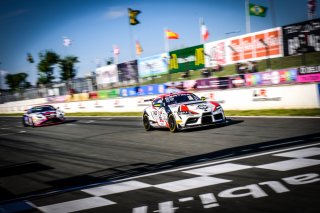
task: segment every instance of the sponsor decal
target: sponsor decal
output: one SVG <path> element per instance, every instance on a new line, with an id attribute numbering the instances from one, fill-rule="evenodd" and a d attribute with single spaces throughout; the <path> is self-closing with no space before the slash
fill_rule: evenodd
<path id="1" fill-rule="evenodd" d="M 117 108 L 121 108 L 125 106 L 122 104 L 121 104 L 120 100 L 115 100 L 114 103 L 114 107 Z"/>
<path id="2" fill-rule="evenodd" d="M 253 97 L 255 97 L 251 100 L 254 101 L 281 101 L 282 98 L 280 97 L 268 97 L 267 93 L 267 89 L 260 89 L 258 90 L 253 90 Z"/>
<path id="3" fill-rule="evenodd" d="M 208 106 L 203 104 L 200 105 L 199 106 L 198 104 L 197 109 L 205 110 L 205 112 L 208 108 Z"/>

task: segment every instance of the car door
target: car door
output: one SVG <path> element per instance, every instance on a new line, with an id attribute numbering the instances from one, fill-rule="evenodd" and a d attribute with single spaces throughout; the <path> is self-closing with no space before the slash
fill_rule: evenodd
<path id="1" fill-rule="evenodd" d="M 154 119 L 158 124 L 159 126 L 163 127 L 167 126 L 166 123 L 167 123 L 166 114 L 164 106 L 164 103 L 162 99 L 160 98 L 156 98 L 152 103 L 152 109 L 153 107 L 152 115 Z"/>

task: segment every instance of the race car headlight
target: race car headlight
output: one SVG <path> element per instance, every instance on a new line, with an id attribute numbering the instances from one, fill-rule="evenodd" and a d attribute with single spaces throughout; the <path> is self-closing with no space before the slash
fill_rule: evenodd
<path id="1" fill-rule="evenodd" d="M 213 111 L 216 111 L 222 108 L 221 107 L 219 104 L 219 106 L 215 106 L 213 109 Z"/>

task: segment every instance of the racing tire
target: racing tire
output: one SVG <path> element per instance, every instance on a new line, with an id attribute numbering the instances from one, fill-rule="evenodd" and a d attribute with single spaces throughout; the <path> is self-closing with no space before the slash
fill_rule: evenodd
<path id="1" fill-rule="evenodd" d="M 152 130 L 152 126 L 150 125 L 149 116 L 146 114 L 144 114 L 143 117 L 143 124 L 146 131 L 148 131 Z"/>
<path id="2" fill-rule="evenodd" d="M 23 115 L 22 122 L 23 127 L 27 127 L 28 126 L 25 121 L 25 117 Z"/>
<path id="3" fill-rule="evenodd" d="M 168 118 L 168 120 L 169 128 L 170 132 L 174 133 L 178 131 L 178 127 L 177 125 L 173 114 L 170 114 Z"/>
<path id="4" fill-rule="evenodd" d="M 32 118 L 29 118 L 29 122 L 31 127 L 34 128 L 35 128 L 35 126 L 33 122 Z"/>

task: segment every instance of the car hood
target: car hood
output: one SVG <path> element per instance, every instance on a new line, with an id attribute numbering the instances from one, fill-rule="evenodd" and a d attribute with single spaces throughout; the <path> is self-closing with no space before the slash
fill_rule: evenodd
<path id="1" fill-rule="evenodd" d="M 179 111 L 179 108 L 183 105 L 187 106 L 189 110 L 195 112 L 200 113 L 214 111 L 217 109 L 215 108 L 219 105 L 215 105 L 209 102 L 197 101 L 193 102 L 189 102 L 173 105 L 168 106 L 173 110 L 175 111 Z"/>

